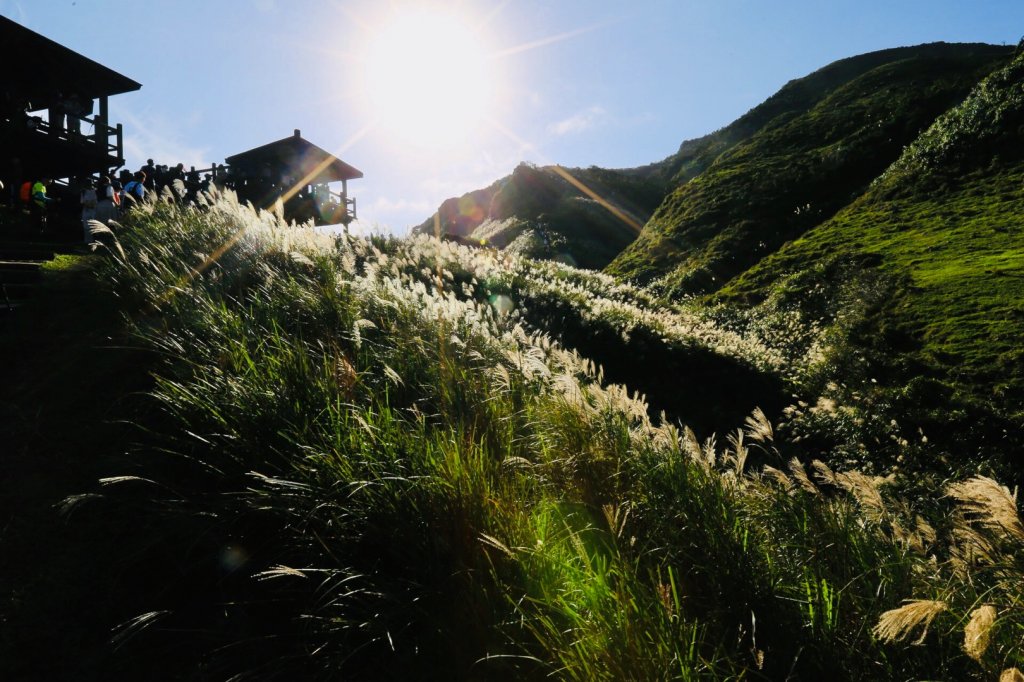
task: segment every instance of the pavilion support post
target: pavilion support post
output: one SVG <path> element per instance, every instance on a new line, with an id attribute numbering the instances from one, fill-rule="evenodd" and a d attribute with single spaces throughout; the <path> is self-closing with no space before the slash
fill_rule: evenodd
<path id="1" fill-rule="evenodd" d="M 99 110 L 95 122 L 95 140 L 97 144 L 104 153 L 108 152 L 109 120 L 109 115 L 108 96 L 104 95 L 99 98 Z M 120 143 L 119 145 L 118 155 L 120 158 Z"/>

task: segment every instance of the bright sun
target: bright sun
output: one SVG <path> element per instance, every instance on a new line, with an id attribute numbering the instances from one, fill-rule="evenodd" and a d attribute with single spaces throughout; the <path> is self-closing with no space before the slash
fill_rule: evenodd
<path id="1" fill-rule="evenodd" d="M 460 17 L 436 8 L 406 8 L 394 11 L 372 30 L 364 50 L 364 100 L 377 127 L 404 143 L 435 150 L 447 149 L 469 143 L 493 112 L 493 75 L 487 66 L 491 63 L 479 30 Z"/>

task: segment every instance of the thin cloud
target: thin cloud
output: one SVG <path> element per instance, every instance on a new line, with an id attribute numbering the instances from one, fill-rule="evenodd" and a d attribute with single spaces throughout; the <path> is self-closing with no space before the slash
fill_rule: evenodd
<path id="1" fill-rule="evenodd" d="M 24 3 L 16 1 L 12 2 L 8 2 L 0 0 L 0 13 L 11 18 L 18 23 L 26 27 L 30 22 L 30 18 L 29 14 L 25 8 Z"/>
<path id="2" fill-rule="evenodd" d="M 608 113 L 601 107 L 593 106 L 570 117 L 548 125 L 548 131 L 556 135 L 561 136 L 580 133 L 601 127 L 607 123 L 609 119 Z"/>
<path id="3" fill-rule="evenodd" d="M 386 197 L 378 197 L 370 204 L 373 212 L 382 214 L 412 211 L 421 211 L 426 212 L 435 210 L 427 200 L 410 201 L 405 199 L 393 199 Z"/>
<path id="4" fill-rule="evenodd" d="M 601 28 L 609 25 L 614 22 L 609 21 L 605 21 L 588 26 L 554 35 L 498 51 L 489 56 L 493 59 L 498 59 L 565 41 Z"/>
<path id="5" fill-rule="evenodd" d="M 223 159 L 211 159 L 209 149 L 188 144 L 182 141 L 185 136 L 176 125 L 160 116 L 141 116 L 128 109 L 119 108 L 115 115 L 116 119 L 124 122 L 124 152 L 128 168 L 138 166 L 148 158 L 153 158 L 157 164 L 174 165 L 180 162 L 186 166 L 207 167 L 212 160 L 221 163 Z"/>

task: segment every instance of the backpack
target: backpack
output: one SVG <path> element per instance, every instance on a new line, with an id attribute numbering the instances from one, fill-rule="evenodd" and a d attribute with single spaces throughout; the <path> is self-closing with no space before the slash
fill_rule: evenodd
<path id="1" fill-rule="evenodd" d="M 29 203 L 32 198 L 32 191 L 33 181 L 26 181 L 20 186 L 19 193 L 19 198 L 21 202 L 25 203 Z"/>
<path id="2" fill-rule="evenodd" d="M 145 190 L 142 183 L 133 180 L 125 185 L 124 192 L 131 195 L 140 201 L 144 199 Z"/>

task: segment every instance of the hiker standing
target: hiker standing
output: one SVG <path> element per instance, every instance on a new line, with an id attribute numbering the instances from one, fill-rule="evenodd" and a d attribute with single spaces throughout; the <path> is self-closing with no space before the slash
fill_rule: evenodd
<path id="1" fill-rule="evenodd" d="M 156 185 L 156 168 L 153 159 L 147 159 L 146 164 L 139 170 L 145 174 L 146 178 L 143 184 L 146 189 L 152 191 L 158 191 L 159 188 Z"/>
<path id="2" fill-rule="evenodd" d="M 145 196 L 145 188 L 144 184 L 146 177 L 145 172 L 139 171 L 134 174 L 133 179 L 124 185 L 123 194 L 124 199 L 122 209 L 127 210 L 130 201 L 140 202 L 144 200 Z"/>
<path id="3" fill-rule="evenodd" d="M 84 181 L 83 188 L 80 193 L 81 215 L 84 242 L 88 244 L 92 241 L 90 232 L 89 221 L 96 219 L 98 200 L 97 193 L 92 179 L 89 178 Z"/>
<path id="4" fill-rule="evenodd" d="M 32 187 L 31 194 L 32 201 L 31 206 L 41 233 L 45 231 L 47 226 L 47 216 L 50 205 L 56 200 L 47 196 L 47 186 L 50 182 L 50 178 L 44 178 L 35 182 Z"/>
<path id="5" fill-rule="evenodd" d="M 117 219 L 118 211 L 119 197 L 109 177 L 105 176 L 100 179 L 97 191 L 97 203 L 94 218 L 99 221 L 105 224 L 109 221 Z"/>

